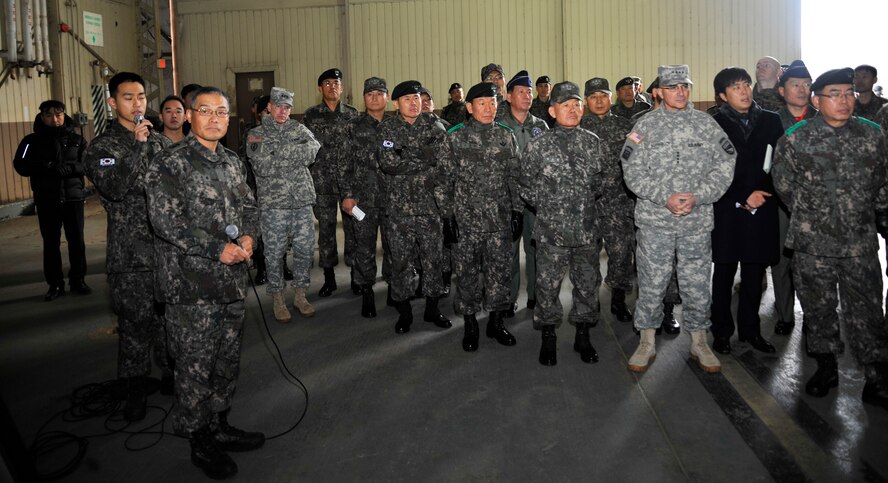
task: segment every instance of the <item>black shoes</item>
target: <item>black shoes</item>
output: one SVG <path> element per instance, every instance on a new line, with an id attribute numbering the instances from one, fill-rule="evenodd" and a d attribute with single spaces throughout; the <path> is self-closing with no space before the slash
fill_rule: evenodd
<path id="1" fill-rule="evenodd" d="M 325 280 L 324 283 L 319 291 L 319 297 L 327 297 L 331 295 L 337 288 L 334 271 L 333 267 L 324 268 L 324 276 Z"/>
<path id="2" fill-rule="evenodd" d="M 372 318 L 376 317 L 375 295 L 371 284 L 366 285 L 360 286 L 360 293 L 362 297 L 361 315 L 366 318 Z"/>
<path id="3" fill-rule="evenodd" d="M 215 441 L 213 433 L 208 425 L 192 433 L 190 438 L 191 456 L 191 460 L 193 464 L 203 470 L 209 478 L 218 480 L 227 478 L 237 473 L 238 469 L 234 461 L 220 448 L 218 443 Z"/>
<path id="4" fill-rule="evenodd" d="M 127 395 L 123 411 L 124 419 L 130 422 L 139 421 L 146 417 L 147 395 L 147 389 L 143 377 L 138 376 L 136 377 L 131 377 L 127 379 Z"/>
<path id="5" fill-rule="evenodd" d="M 474 314 L 467 314 L 463 316 L 465 321 L 464 332 L 464 336 L 462 340 L 462 347 L 465 352 L 473 352 L 478 349 L 479 341 L 479 325 Z"/>
<path id="6" fill-rule="evenodd" d="M 253 450 L 262 447 L 265 441 L 265 437 L 263 433 L 259 432 L 247 432 L 229 425 L 227 421 L 228 410 L 216 414 L 218 420 L 211 424 L 212 435 L 213 439 L 220 449 L 226 451 L 240 452 Z"/>
<path id="7" fill-rule="evenodd" d="M 663 330 L 667 334 L 671 335 L 680 334 L 680 326 L 673 314 L 674 309 L 674 305 L 669 303 L 664 303 L 663 317 L 660 328 L 655 332 L 659 335 Z"/>
<path id="8" fill-rule="evenodd" d="M 427 322 L 434 323 L 437 327 L 445 329 L 452 327 L 451 321 L 442 314 L 438 308 L 438 297 L 426 297 L 426 306 L 424 312 L 424 321 Z"/>
<path id="9" fill-rule="evenodd" d="M 534 310 L 536 305 L 536 303 L 535 299 L 528 299 L 527 304 L 527 309 L 530 310 Z"/>
<path id="10" fill-rule="evenodd" d="M 774 347 L 769 341 L 765 339 L 759 334 L 752 337 L 748 338 L 741 336 L 737 338 L 741 342 L 747 342 L 755 349 L 761 352 L 768 353 L 774 353 L 777 351 Z"/>
<path id="11" fill-rule="evenodd" d="M 70 286 L 71 292 L 81 295 L 87 295 L 92 293 L 92 289 L 87 285 L 83 279 L 78 280 L 70 280 Z"/>
<path id="12" fill-rule="evenodd" d="M 503 319 L 505 311 L 494 311 L 490 312 L 486 329 L 486 337 L 495 339 L 500 344 L 506 346 L 514 346 L 516 343 L 516 339 L 504 326 Z"/>
<path id="13" fill-rule="evenodd" d="M 625 300 L 626 294 L 624 290 L 620 289 L 612 289 L 611 309 L 611 313 L 614 314 L 617 319 L 622 322 L 628 322 L 632 321 L 633 316 L 626 305 Z"/>
<path id="14" fill-rule="evenodd" d="M 838 386 L 838 372 L 836 356 L 833 354 L 814 354 L 817 361 L 818 368 L 816 372 L 806 384 L 805 389 L 806 393 L 815 397 L 823 397 L 827 395 L 830 389 Z"/>
<path id="15" fill-rule="evenodd" d="M 715 337 L 713 341 L 712 348 L 715 351 L 721 354 L 726 355 L 730 354 L 732 350 L 729 338 L 725 337 Z"/>
<path id="16" fill-rule="evenodd" d="M 774 331 L 775 335 L 787 335 L 791 334 L 795 326 L 794 322 L 787 322 L 780 320 L 775 324 Z"/>
<path id="17" fill-rule="evenodd" d="M 52 301 L 60 297 L 65 295 L 64 281 L 61 285 L 51 285 L 48 290 L 44 297 L 44 301 Z"/>
<path id="18" fill-rule="evenodd" d="M 518 306 L 517 301 L 516 303 L 512 303 L 506 311 L 504 317 L 507 318 L 514 318 L 518 310 Z"/>
<path id="19" fill-rule="evenodd" d="M 557 364 L 556 347 L 557 337 L 556 339 L 555 327 L 551 325 L 542 327 L 541 336 L 542 341 L 539 356 L 539 363 L 546 366 L 553 366 Z"/>
<path id="20" fill-rule="evenodd" d="M 409 299 L 401 302 L 395 302 L 395 305 L 399 313 L 399 317 L 395 326 L 395 332 L 398 334 L 404 334 L 410 331 L 410 327 L 413 321 L 412 310 Z"/>
<path id="21" fill-rule="evenodd" d="M 574 346 L 574 350 L 579 353 L 582 361 L 586 363 L 596 363 L 600 360 L 597 352 L 590 342 L 589 331 L 589 324 L 583 324 L 581 323 L 576 325 L 576 330 Z"/>

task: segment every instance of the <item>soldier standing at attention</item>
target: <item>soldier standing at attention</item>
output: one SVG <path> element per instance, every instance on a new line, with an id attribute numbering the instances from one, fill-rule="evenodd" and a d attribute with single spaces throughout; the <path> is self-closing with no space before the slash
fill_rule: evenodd
<path id="1" fill-rule="evenodd" d="M 684 312 L 684 326 L 690 333 L 692 340 L 690 355 L 705 372 L 720 372 L 720 363 L 711 350 L 706 337 L 710 323 L 708 315 L 711 299 L 711 232 L 713 228 L 713 204 L 725 193 L 733 178 L 736 153 L 726 134 L 710 116 L 694 109 L 689 100 L 691 83 L 688 65 L 663 65 L 658 68 L 660 92 L 663 98 L 661 107 L 648 113 L 636 123 L 625 144 L 621 156 L 625 183 L 637 196 L 635 212 L 639 295 L 634 316 L 634 326 L 641 331 L 641 340 L 628 365 L 630 371 L 645 372 L 656 356 L 654 335 L 660 324 L 657 314 L 675 264 Z"/>
<path id="2" fill-rule="evenodd" d="M 553 129 L 530 141 L 523 154 L 519 188 L 522 198 L 537 211 L 533 237 L 536 243 L 537 271 L 536 293 L 538 305 L 533 317 L 534 328 L 541 331 L 542 340 L 539 361 L 543 365 L 557 364 L 556 345 L 556 329 L 562 324 L 563 310 L 559 295 L 563 278 L 567 272 L 573 285 L 573 304 L 568 317 L 570 323 L 576 326 L 574 349 L 585 363 L 598 362 L 598 355 L 590 341 L 588 329 L 599 321 L 598 293 L 601 281 L 599 257 L 600 247 L 596 230 L 596 221 L 605 180 L 602 170 L 605 162 L 606 148 L 596 135 L 579 127 L 583 108 L 578 86 L 570 82 L 555 84 L 550 100 L 549 113 L 558 123 Z"/>
<path id="3" fill-rule="evenodd" d="M 144 175 L 154 156 L 170 143 L 169 139 L 152 130 L 152 124 L 143 117 L 147 104 L 143 79 L 137 73 L 121 72 L 110 78 L 108 104 L 116 113 L 116 119 L 102 134 L 95 138 L 85 152 L 84 161 L 86 174 L 97 188 L 107 215 L 107 240 L 106 269 L 111 298 L 112 309 L 118 317 L 119 328 L 118 377 L 127 380 L 128 394 L 124 409 L 124 416 L 129 422 L 145 418 L 147 391 L 144 380 L 151 373 L 151 350 L 155 348 L 155 362 L 168 372 L 162 319 L 155 304 L 153 237 L 149 222 L 146 204 Z"/>
<path id="4" fill-rule="evenodd" d="M 386 192 L 386 230 L 388 234 L 392 260 L 392 297 L 400 316 L 394 328 L 399 335 L 408 332 L 413 321 L 410 298 L 415 292 L 419 281 L 414 277 L 413 262 L 418 258 L 425 274 L 442 274 L 442 222 L 436 194 L 441 178 L 437 160 L 437 152 L 446 133 L 441 123 L 434 118 L 421 113 L 421 83 L 412 80 L 400 83 L 393 89 L 392 98 L 398 111 L 397 115 L 384 119 L 379 125 L 378 159 L 383 175 Z M 442 277 L 430 276 L 424 279 L 422 288 L 426 301 L 424 320 L 442 328 L 449 328 L 453 324 L 439 311 L 438 302 L 443 292 Z"/>
<path id="5" fill-rule="evenodd" d="M 339 199 L 338 175 L 348 156 L 344 149 L 347 143 L 346 131 L 350 121 L 358 117 L 357 109 L 341 101 L 342 91 L 342 72 L 335 67 L 322 73 L 317 80 L 318 88 L 323 98 L 321 103 L 308 109 L 303 119 L 305 126 L 309 128 L 321 145 L 311 171 L 317 196 L 314 213 L 318 221 L 318 239 L 319 265 L 324 271 L 324 283 L 319 292 L 319 296 L 324 297 L 330 296 L 337 287 L 335 277 L 334 268 L 338 263 L 338 254 L 336 238 L 337 212 L 337 203 Z M 354 240 L 352 221 L 351 217 L 343 217 L 342 223 L 345 241 L 344 253 L 346 265 L 352 267 L 352 255 Z M 352 289 L 357 294 L 360 290 L 355 284 L 352 271 Z"/>
<path id="6" fill-rule="evenodd" d="M 282 264 L 290 238 L 293 246 L 293 285 L 295 289 L 293 304 L 304 318 L 315 315 L 315 308 L 307 301 L 306 293 L 310 283 L 310 270 L 313 256 L 314 224 L 311 218 L 311 208 L 316 199 L 315 188 L 308 169 L 315 161 L 320 144 L 306 126 L 289 117 L 292 106 L 294 93 L 278 87 L 272 87 L 269 104 L 270 114 L 263 117 L 262 124 L 249 131 L 246 152 L 255 175 L 261 218 L 261 230 L 266 256 L 268 283 L 267 292 L 272 295 L 274 315 L 277 321 L 287 322 L 292 318 L 285 301 Z"/>
<path id="7" fill-rule="evenodd" d="M 550 128 L 555 126 L 554 120 L 550 117 L 548 112 L 549 104 L 549 97 L 551 92 L 552 86 L 549 76 L 544 75 L 537 78 L 535 84 L 537 96 L 533 101 L 529 112 L 536 117 L 545 121 Z"/>
<path id="8" fill-rule="evenodd" d="M 783 72 L 779 61 L 773 57 L 767 56 L 757 60 L 755 72 L 756 83 L 753 89 L 753 95 L 755 102 L 765 110 L 778 111 L 783 105 L 783 99 L 780 95 L 778 89 L 779 78 Z"/>
<path id="9" fill-rule="evenodd" d="M 461 112 L 465 112 L 464 91 L 460 83 L 453 83 L 449 89 L 449 95 L 450 97 L 448 105 L 443 108 L 442 113 L 442 118 L 452 125 L 458 124 L 465 119 L 459 117 Z"/>
<path id="10" fill-rule="evenodd" d="M 618 101 L 611 107 L 611 111 L 616 115 L 629 119 L 634 115 L 640 112 L 646 111 L 651 108 L 651 104 L 637 98 L 637 93 L 635 79 L 631 76 L 620 79 L 616 86 Z"/>
<path id="11" fill-rule="evenodd" d="M 882 281 L 876 232 L 888 237 L 888 142 L 875 123 L 853 115 L 855 95 L 853 85 L 855 72 L 850 68 L 825 71 L 812 85 L 814 107 L 820 111 L 818 116 L 794 125 L 777 144 L 772 172 L 776 190 L 789 209 L 791 216 L 786 246 L 794 250 L 793 275 L 797 292 L 804 314 L 808 351 L 816 357 L 818 369 L 805 385 L 805 392 L 816 397 L 826 396 L 830 389 L 838 385 L 837 356 L 845 351 L 836 310 L 840 299 L 846 333 L 845 338 L 857 363 L 864 367 L 865 381 L 862 397 L 864 402 L 888 407 L 888 329 L 882 311 Z"/>
<path id="12" fill-rule="evenodd" d="M 225 451 L 246 451 L 261 447 L 266 439 L 262 433 L 242 431 L 228 424 L 228 415 L 238 378 L 248 266 L 258 227 L 258 213 L 251 188 L 247 184 L 242 163 L 235 153 L 219 144 L 227 132 L 229 120 L 229 102 L 224 92 L 214 87 L 202 87 L 193 94 L 191 107 L 186 115 L 193 128 L 184 140 L 162 154 L 148 169 L 146 176 L 148 211 L 155 236 L 156 277 L 159 299 L 166 303 L 166 315 L 171 351 L 175 359 L 176 404 L 172 418 L 175 432 L 189 436 L 192 462 L 212 478 L 224 478 L 237 472 L 237 466 Z"/>
<path id="13" fill-rule="evenodd" d="M 520 234 L 520 222 L 516 224 L 516 214 L 523 205 L 517 191 L 518 147 L 510 128 L 494 121 L 496 114 L 496 87 L 489 83 L 480 83 L 471 88 L 466 98 L 466 107 L 472 118 L 451 128 L 443 146 L 442 162 L 445 237 L 451 242 L 456 278 L 455 312 L 465 317 L 465 332 L 462 345 L 465 351 L 477 351 L 479 340 L 479 327 L 475 314 L 485 307 L 490 313 L 485 334 L 506 346 L 515 345 L 516 340 L 503 325 L 503 318 L 509 306 L 509 293 L 511 241 L 516 233 Z"/>

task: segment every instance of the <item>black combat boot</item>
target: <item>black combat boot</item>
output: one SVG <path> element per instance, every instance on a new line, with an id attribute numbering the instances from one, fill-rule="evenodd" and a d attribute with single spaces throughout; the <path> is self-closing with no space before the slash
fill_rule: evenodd
<path id="1" fill-rule="evenodd" d="M 516 339 L 504 326 L 503 320 L 506 311 L 492 311 L 489 315 L 488 321 L 486 329 L 486 334 L 488 338 L 493 338 L 500 344 L 506 346 L 514 346 L 516 343 Z"/>
<path id="2" fill-rule="evenodd" d="M 392 297 L 392 290 L 390 282 L 388 285 L 387 292 L 386 305 L 392 307 L 396 307 L 397 304 Z"/>
<path id="3" fill-rule="evenodd" d="M 615 289 L 612 290 L 611 306 L 610 310 L 612 314 L 614 314 L 617 320 L 621 322 L 628 322 L 632 321 L 633 315 L 629 310 L 625 302 L 626 292 L 622 289 Z"/>
<path id="4" fill-rule="evenodd" d="M 815 397 L 823 397 L 827 395 L 830 389 L 838 386 L 838 375 L 837 360 L 835 354 L 815 354 L 814 356 L 817 361 L 817 370 L 813 376 L 807 382 L 805 388 L 806 393 Z"/>
<path id="5" fill-rule="evenodd" d="M 787 335 L 791 334 L 793 330 L 795 325 L 794 321 L 787 322 L 782 320 L 779 320 L 775 323 L 774 332 L 777 335 Z"/>
<path id="6" fill-rule="evenodd" d="M 888 410 L 888 363 L 883 362 L 873 364 L 869 364 L 864 367 L 865 379 L 865 383 L 861 398 L 864 403 L 881 406 L 881 407 Z"/>
<path id="7" fill-rule="evenodd" d="M 127 379 L 127 396 L 123 411 L 125 420 L 132 422 L 141 420 L 146 417 L 147 389 L 144 378 L 140 376 L 135 377 L 131 377 Z"/>
<path id="8" fill-rule="evenodd" d="M 442 273 L 443 289 L 442 298 L 446 298 L 450 295 L 451 287 L 452 271 L 446 271 Z"/>
<path id="9" fill-rule="evenodd" d="M 395 302 L 399 315 L 398 319 L 395 326 L 395 332 L 398 334 L 403 334 L 409 332 L 413 320 L 411 304 L 409 300 L 399 302 Z"/>
<path id="10" fill-rule="evenodd" d="M 214 420 L 210 427 L 214 440 L 220 449 L 225 451 L 240 452 L 253 450 L 262 447 L 265 441 L 265 437 L 263 433 L 259 432 L 247 432 L 229 425 L 227 417 L 229 409 L 214 415 Z"/>
<path id="11" fill-rule="evenodd" d="M 351 268 L 350 275 L 350 283 L 351 289 L 354 295 L 358 295 L 362 294 L 361 286 L 355 282 L 354 277 L 354 268 Z"/>
<path id="12" fill-rule="evenodd" d="M 202 469 L 207 476 L 212 479 L 223 479 L 231 476 L 237 473 L 238 469 L 236 464 L 219 446 L 213 437 L 213 433 L 208 424 L 190 435 L 191 460 L 194 465 Z"/>
<path id="13" fill-rule="evenodd" d="M 542 341 L 539 356 L 540 365 L 553 366 L 557 364 L 556 349 L 556 340 L 555 325 L 547 325 L 542 327 L 541 336 Z"/>
<path id="14" fill-rule="evenodd" d="M 426 304 L 424 312 L 424 321 L 434 323 L 437 327 L 446 329 L 452 327 L 452 322 L 441 313 L 438 307 L 438 303 L 439 297 L 426 297 Z"/>
<path id="15" fill-rule="evenodd" d="M 464 336 L 462 343 L 463 350 L 467 352 L 473 352 L 477 350 L 479 345 L 479 325 L 474 314 L 466 314 L 464 317 L 465 324 L 464 329 Z"/>
<path id="16" fill-rule="evenodd" d="M 574 346 L 574 350 L 579 353 L 582 361 L 586 363 L 596 363 L 600 360 L 597 352 L 591 343 L 590 339 L 589 330 L 590 324 L 578 323 L 576 326 L 576 330 Z"/>
<path id="17" fill-rule="evenodd" d="M 373 284 L 367 284 L 360 287 L 360 292 L 362 296 L 362 300 L 361 315 L 366 318 L 372 318 L 376 317 L 375 295 L 373 291 Z"/>
<path id="18" fill-rule="evenodd" d="M 663 317 L 660 328 L 657 329 L 656 334 L 659 335 L 663 331 L 670 335 L 674 335 L 680 333 L 680 326 L 673 314 L 674 309 L 674 305 L 670 303 L 663 303 Z"/>
<path id="19" fill-rule="evenodd" d="M 324 283 L 319 291 L 319 297 L 327 297 L 331 295 L 337 288 L 334 269 L 333 267 L 325 267 L 324 270 Z"/>

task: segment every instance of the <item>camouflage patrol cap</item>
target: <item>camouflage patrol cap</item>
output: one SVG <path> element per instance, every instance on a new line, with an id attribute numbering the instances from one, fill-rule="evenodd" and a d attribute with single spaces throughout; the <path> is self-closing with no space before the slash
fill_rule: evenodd
<path id="1" fill-rule="evenodd" d="M 555 85 L 550 96 L 549 105 L 559 104 L 572 99 L 583 100 L 579 93 L 579 88 L 576 84 L 566 81 L 555 84 Z"/>
<path id="2" fill-rule="evenodd" d="M 594 93 L 599 92 L 605 92 L 610 95 L 612 92 L 609 87 L 608 79 L 600 78 L 593 78 L 586 81 L 585 86 L 584 92 L 584 96 L 587 97 Z"/>
<path id="3" fill-rule="evenodd" d="M 854 74 L 854 70 L 847 66 L 846 68 L 834 69 L 827 71 L 820 75 L 814 82 L 811 87 L 812 92 L 819 94 L 827 85 L 849 84 L 853 84 Z"/>
<path id="4" fill-rule="evenodd" d="M 662 65 L 658 67 L 659 87 L 667 87 L 679 84 L 683 84 L 694 85 L 689 76 L 689 67 L 685 64 L 681 64 L 679 65 Z"/>
<path id="5" fill-rule="evenodd" d="M 396 85 L 392 92 L 391 97 L 392 100 L 396 100 L 404 95 L 411 94 L 418 94 L 421 92 L 422 86 L 420 82 L 415 80 L 409 80 L 400 83 Z"/>
<path id="6" fill-rule="evenodd" d="M 341 80 L 343 76 L 341 71 L 337 68 L 332 68 L 327 70 L 320 74 L 317 81 L 318 86 L 321 86 L 324 80 L 330 79 L 334 79 Z"/>
<path id="7" fill-rule="evenodd" d="M 460 89 L 462 89 L 462 87 L 460 83 L 452 83 L 448 91 L 448 93 L 450 93 L 455 90 Z"/>
<path id="8" fill-rule="evenodd" d="M 272 87 L 270 94 L 270 103 L 276 105 L 282 105 L 286 104 L 292 107 L 293 103 L 294 93 L 279 87 Z"/>
<path id="9" fill-rule="evenodd" d="M 623 87 L 627 86 L 631 86 L 634 85 L 635 81 L 634 80 L 631 76 L 628 76 L 623 78 L 618 81 L 615 87 L 616 91 Z"/>
<path id="10" fill-rule="evenodd" d="M 500 73 L 500 75 L 504 76 L 504 71 L 501 65 L 491 63 L 481 68 L 481 81 L 485 81 L 490 74 L 495 71 Z"/>
<path id="11" fill-rule="evenodd" d="M 425 87 L 420 87 L 419 93 L 422 94 L 424 94 L 428 96 L 430 100 L 434 100 L 432 93 Z"/>
<path id="12" fill-rule="evenodd" d="M 363 93 L 366 94 L 370 92 L 377 91 L 387 93 L 388 91 L 385 79 L 377 77 L 370 77 L 364 81 Z"/>

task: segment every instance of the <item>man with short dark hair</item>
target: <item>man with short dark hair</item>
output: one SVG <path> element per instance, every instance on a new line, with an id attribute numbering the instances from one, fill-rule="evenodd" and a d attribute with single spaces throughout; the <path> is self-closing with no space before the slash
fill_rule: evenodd
<path id="1" fill-rule="evenodd" d="M 881 107 L 888 103 L 888 99 L 877 96 L 873 91 L 873 87 L 878 80 L 877 73 L 877 69 L 873 66 L 864 64 L 856 67 L 854 70 L 854 87 L 858 97 L 855 102 L 854 111 L 854 115 L 860 117 L 873 120 Z"/>
<path id="2" fill-rule="evenodd" d="M 616 85 L 616 89 L 618 100 L 612 107 L 611 110 L 615 115 L 621 116 L 627 119 L 631 119 L 633 115 L 650 109 L 651 105 L 645 101 L 637 99 L 637 88 L 635 78 L 629 76 L 621 79 Z"/>
<path id="3" fill-rule="evenodd" d="M 530 111 L 531 114 L 547 123 L 550 128 L 554 127 L 554 119 L 551 118 L 548 112 L 549 102 L 549 98 L 552 87 L 550 76 L 544 75 L 537 78 L 535 82 L 535 86 L 537 93 L 537 97 L 533 100 Z"/>
<path id="4" fill-rule="evenodd" d="M 464 94 L 463 87 L 458 83 L 452 83 L 449 89 L 449 104 L 442 109 L 442 118 L 452 125 L 458 124 L 465 119 L 459 117 L 461 112 L 465 112 L 464 101 L 463 102 Z"/>
<path id="5" fill-rule="evenodd" d="M 169 96 L 161 102 L 160 108 L 161 120 L 163 129 L 162 134 L 169 139 L 172 143 L 176 143 L 182 140 L 185 135 L 182 127 L 185 120 L 185 101 L 177 96 Z"/>
<path id="6" fill-rule="evenodd" d="M 191 94 L 202 87 L 200 84 L 191 83 L 193 84 L 188 84 L 182 87 L 179 98 L 183 99 L 187 111 L 190 107 L 190 103 L 191 99 Z M 187 135 L 190 131 L 190 123 L 186 120 L 183 124 L 183 135 Z"/>

